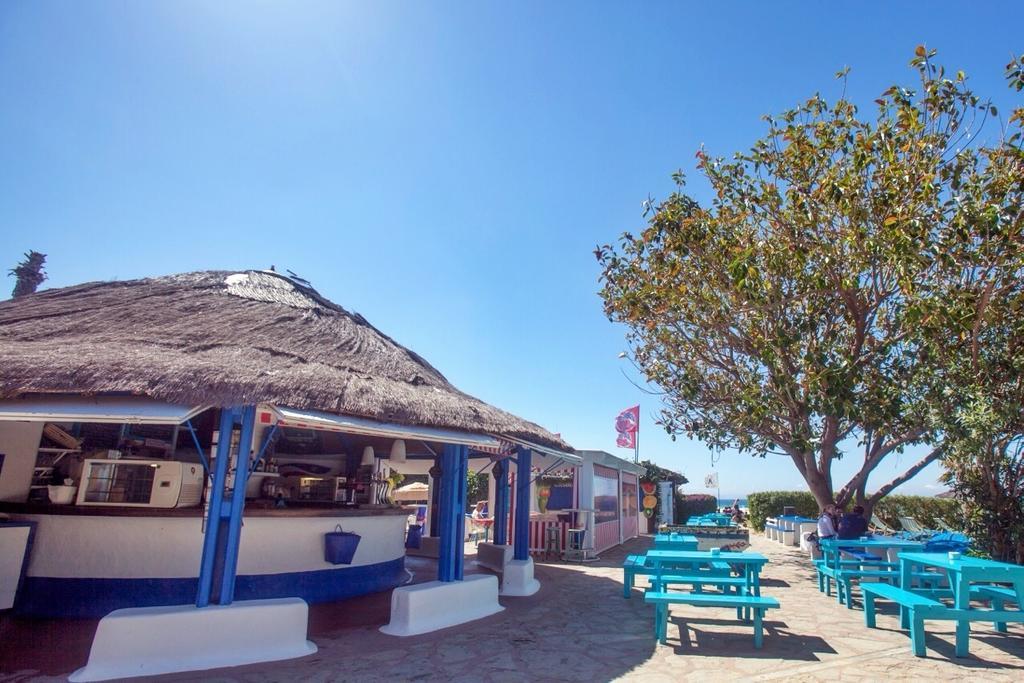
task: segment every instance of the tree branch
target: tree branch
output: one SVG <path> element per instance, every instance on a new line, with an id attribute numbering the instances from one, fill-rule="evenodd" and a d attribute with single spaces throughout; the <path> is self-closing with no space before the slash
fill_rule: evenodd
<path id="1" fill-rule="evenodd" d="M 940 458 L 944 451 L 944 446 L 939 446 L 933 450 L 904 473 L 879 489 L 871 495 L 869 501 L 872 506 L 879 500 L 890 492 L 910 479 L 930 464 Z"/>

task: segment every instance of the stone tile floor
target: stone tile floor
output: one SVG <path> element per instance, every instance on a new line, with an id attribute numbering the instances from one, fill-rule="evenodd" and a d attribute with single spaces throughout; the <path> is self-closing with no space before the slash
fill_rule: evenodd
<path id="1" fill-rule="evenodd" d="M 777 597 L 783 606 L 767 616 L 764 649 L 754 650 L 751 628 L 736 621 L 732 610 L 674 607 L 666 646 L 653 640 L 652 609 L 644 605 L 638 589 L 630 600 L 622 599 L 620 562 L 625 554 L 646 549 L 651 539 L 643 538 L 604 554 L 599 562 L 585 565 L 539 563 L 536 572 L 544 587 L 533 597 L 501 599 L 507 610 L 493 617 L 432 634 L 402 639 L 379 634 L 377 627 L 389 619 L 388 593 L 311 608 L 310 636 L 320 648 L 317 654 L 298 660 L 162 677 L 164 681 L 264 682 L 269 681 L 428 681 L 477 682 L 634 680 L 648 682 L 708 678 L 731 680 L 852 680 L 933 679 L 1024 680 L 1024 626 L 1011 625 L 1009 634 L 997 634 L 990 624 L 973 624 L 969 659 L 953 658 L 953 623 L 927 622 L 927 658 L 915 658 L 910 653 L 908 636 L 899 630 L 894 610 L 886 606 L 875 630 L 865 629 L 861 609 L 849 610 L 818 592 L 810 565 L 801 552 L 755 536 L 752 549 L 772 558 L 763 575 L 763 593 Z M 95 622 L 43 622 L 31 628 L 0 625 L 0 673 L 0 681 L 63 681 L 67 673 L 84 663 Z M 433 563 L 417 558 L 407 564 L 418 580 L 432 579 Z"/>

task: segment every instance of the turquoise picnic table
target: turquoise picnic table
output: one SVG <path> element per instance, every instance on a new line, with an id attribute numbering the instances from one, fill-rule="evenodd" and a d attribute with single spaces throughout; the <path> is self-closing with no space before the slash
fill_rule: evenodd
<path id="1" fill-rule="evenodd" d="M 725 562 L 737 568 L 744 578 L 744 592 L 749 595 L 760 596 L 759 578 L 761 569 L 769 561 L 767 557 L 758 553 L 746 552 L 725 552 L 703 551 L 652 550 L 645 555 L 657 574 L 663 573 L 666 569 L 685 568 L 693 568 L 709 565 L 714 562 Z"/>
<path id="2" fill-rule="evenodd" d="M 835 580 L 837 601 L 852 609 L 851 582 L 854 578 L 890 579 L 895 583 L 900 576 L 897 570 L 898 562 L 889 554 L 894 552 L 923 550 L 924 542 L 896 537 L 876 535 L 868 535 L 854 539 L 823 538 L 818 541 L 822 551 L 822 563 L 817 567 L 819 575 L 819 589 L 831 596 L 831 581 Z M 843 559 L 844 554 L 851 559 Z"/>
<path id="3" fill-rule="evenodd" d="M 998 631 L 1005 632 L 1007 621 L 1024 622 L 1024 566 L 951 553 L 900 552 L 899 556 L 900 568 L 900 589 L 927 598 L 952 596 L 953 606 L 948 608 L 937 602 L 912 607 L 901 603 L 901 627 L 912 629 L 912 644 L 918 657 L 924 655 L 923 627 L 921 623 L 925 619 L 949 619 L 957 621 L 955 653 L 957 657 L 967 657 L 969 649 L 969 626 L 971 621 L 992 621 Z M 948 578 L 949 589 L 927 589 L 914 585 L 915 569 L 936 569 Z M 991 601 L 993 609 L 971 608 L 971 598 Z M 1017 609 L 1005 610 L 1005 602 L 1016 603 Z M 911 611 L 916 613 L 912 619 Z"/>
<path id="4" fill-rule="evenodd" d="M 759 553 L 704 551 L 652 550 L 645 554 L 654 571 L 650 580 L 653 588 L 645 595 L 645 602 L 655 604 L 655 633 L 660 642 L 665 643 L 669 604 L 676 604 L 709 607 L 735 607 L 739 618 L 748 623 L 753 615 L 755 647 L 760 649 L 762 642 L 762 622 L 765 611 L 780 606 L 777 600 L 761 596 L 759 578 L 761 570 L 769 559 Z M 740 579 L 716 573 L 715 564 L 726 563 L 740 574 Z M 692 592 L 668 591 L 669 583 L 692 583 L 696 589 Z M 705 593 L 699 588 L 702 583 L 722 587 L 722 593 Z M 728 588 L 735 588 L 737 593 L 729 593 Z"/>
<path id="5" fill-rule="evenodd" d="M 698 550 L 698 540 L 695 535 L 672 533 L 659 533 L 654 538 L 654 549 L 661 550 Z"/>

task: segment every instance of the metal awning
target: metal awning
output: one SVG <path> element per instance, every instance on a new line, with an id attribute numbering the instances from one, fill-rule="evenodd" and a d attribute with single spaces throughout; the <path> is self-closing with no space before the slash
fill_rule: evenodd
<path id="1" fill-rule="evenodd" d="M 509 441 L 532 450 L 543 455 L 552 457 L 563 461 L 568 464 L 575 466 L 581 465 L 583 460 L 580 456 L 530 442 L 519 438 L 505 437 Z"/>
<path id="2" fill-rule="evenodd" d="M 203 411 L 208 406 L 193 406 L 167 403 L 144 397 L 122 396 L 53 396 L 0 401 L 0 421 L 63 422 L 154 424 L 180 424 Z"/>
<path id="3" fill-rule="evenodd" d="M 278 424 L 285 427 L 291 427 L 342 432 L 387 438 L 416 440 L 439 443 L 463 445 L 479 449 L 497 449 L 500 445 L 498 440 L 490 436 L 432 427 L 385 423 L 365 418 L 275 406 L 274 410 L 278 417 Z"/>

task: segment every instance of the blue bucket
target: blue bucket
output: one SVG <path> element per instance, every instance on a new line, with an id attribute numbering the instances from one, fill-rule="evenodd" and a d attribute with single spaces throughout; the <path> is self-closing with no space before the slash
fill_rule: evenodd
<path id="1" fill-rule="evenodd" d="M 350 564 L 353 558 L 361 538 L 358 534 L 350 532 L 344 532 L 339 524 L 334 531 L 325 533 L 324 558 L 326 562 L 333 564 Z"/>

